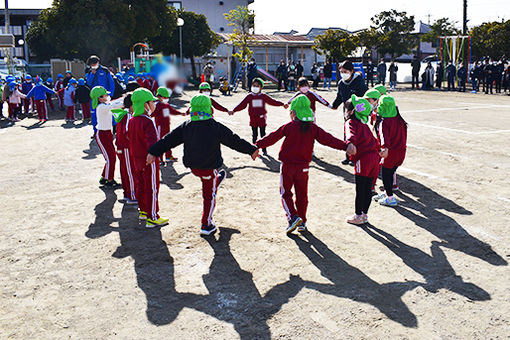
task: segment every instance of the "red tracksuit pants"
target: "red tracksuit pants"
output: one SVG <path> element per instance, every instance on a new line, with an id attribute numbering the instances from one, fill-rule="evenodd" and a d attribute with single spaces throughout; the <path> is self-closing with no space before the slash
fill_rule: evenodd
<path id="1" fill-rule="evenodd" d="M 166 134 L 170 132 L 170 126 L 168 125 L 157 125 L 157 128 L 159 136 L 160 139 L 164 137 Z M 169 151 L 165 152 L 164 156 L 167 161 L 171 159 L 173 156 L 171 148 Z M 162 157 L 161 155 L 160 160 L 163 161 L 163 156 Z"/>
<path id="2" fill-rule="evenodd" d="M 46 98 L 46 101 L 49 105 L 52 111 L 53 110 L 55 109 L 52 98 L 48 98 L 47 100 Z"/>
<path id="3" fill-rule="evenodd" d="M 280 171 L 280 191 L 283 207 L 285 211 L 287 219 L 290 221 L 293 216 L 297 215 L 302 218 L 305 223 L 306 221 L 306 215 L 308 203 L 307 190 L 308 190 L 309 164 L 300 164 L 282 163 Z M 294 187 L 296 198 L 294 203 L 292 189 Z"/>
<path id="4" fill-rule="evenodd" d="M 72 106 L 66 106 L 66 120 L 75 120 L 75 109 L 74 105 Z"/>
<path id="5" fill-rule="evenodd" d="M 133 171 L 134 171 L 134 164 L 131 157 L 130 158 L 129 149 L 125 148 L 125 149 L 117 149 L 117 155 L 119 159 L 120 165 L 121 182 L 124 194 L 124 198 L 128 198 L 132 200 L 136 200 L 135 191 L 135 183 Z"/>
<path id="6" fill-rule="evenodd" d="M 148 218 L 155 220 L 159 219 L 159 209 L 158 198 L 160 182 L 159 167 L 159 163 L 154 161 L 151 165 L 146 165 L 146 158 L 136 158 L 132 157 L 135 168 L 134 174 L 135 184 L 135 192 L 140 211 L 147 213 Z"/>
<path id="7" fill-rule="evenodd" d="M 35 102 L 38 115 L 39 119 L 42 120 L 46 120 L 48 119 L 47 112 L 46 101 L 44 100 L 36 100 Z"/>
<path id="8" fill-rule="evenodd" d="M 211 225 L 213 221 L 213 215 L 216 204 L 216 198 L 219 181 L 218 175 L 218 171 L 215 169 L 192 169 L 193 174 L 201 179 L 202 183 L 203 209 L 202 219 L 201 221 L 202 225 Z"/>
<path id="9" fill-rule="evenodd" d="M 113 136 L 112 131 L 108 130 L 99 130 L 96 135 L 96 140 L 99 147 L 105 159 L 106 163 L 103 169 L 102 173 L 102 177 L 109 181 L 114 179 L 115 166 L 116 160 L 116 153 L 115 148 L 113 142 Z"/>
<path id="10" fill-rule="evenodd" d="M 16 111 L 20 104 L 8 103 L 8 114 L 9 118 L 14 118 L 15 116 L 15 112 Z"/>
<path id="11" fill-rule="evenodd" d="M 57 97 L 59 102 L 59 107 L 62 111 L 64 107 L 64 102 L 63 93 L 62 95 L 59 91 L 59 93 L 57 93 Z"/>
<path id="12" fill-rule="evenodd" d="M 33 111 L 35 106 L 34 103 L 34 99 L 32 98 L 28 98 L 30 99 L 23 99 L 24 113 L 27 114 L 28 114 L 30 105 L 31 105 Z"/>
<path id="13" fill-rule="evenodd" d="M 80 103 L 82 111 L 83 119 L 90 119 L 91 117 L 90 101 L 85 103 Z"/>

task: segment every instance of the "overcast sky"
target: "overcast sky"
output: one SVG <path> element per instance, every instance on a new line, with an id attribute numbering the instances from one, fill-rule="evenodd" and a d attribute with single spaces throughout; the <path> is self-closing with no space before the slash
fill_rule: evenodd
<path id="1" fill-rule="evenodd" d="M 396 9 L 415 16 L 415 21 L 422 21 L 427 23 L 429 14 L 431 22 L 438 18 L 447 17 L 458 22 L 457 26 L 461 28 L 463 0 L 395 0 L 391 1 L 377 0 L 352 1 L 332 0 L 257 0 L 250 6 L 256 13 L 256 33 L 268 34 L 277 31 L 288 31 L 294 29 L 301 33 L 306 33 L 312 27 L 340 27 L 350 30 L 354 30 L 368 27 L 372 16 L 384 10 Z M 468 0 L 468 15 L 469 21 L 468 26 L 474 26 L 489 21 L 499 21 L 503 19 L 510 19 L 510 0 Z M 52 0 L 9 0 L 9 8 L 35 8 L 50 7 Z M 4 8 L 4 1 L 0 1 L 0 8 Z"/>

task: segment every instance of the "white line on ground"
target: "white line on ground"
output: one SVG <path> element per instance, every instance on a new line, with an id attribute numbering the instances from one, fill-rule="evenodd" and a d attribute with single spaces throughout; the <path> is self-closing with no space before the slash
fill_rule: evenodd
<path id="1" fill-rule="evenodd" d="M 481 105 L 473 104 L 478 106 L 467 106 L 457 107 L 437 108 L 429 109 L 409 110 L 405 110 L 405 112 L 410 112 L 414 113 L 425 112 L 446 111 L 471 110 L 469 109 L 473 109 L 492 108 L 510 108 L 510 105 L 485 105 L 479 104 Z"/>
<path id="2" fill-rule="evenodd" d="M 505 133 L 510 132 L 510 130 L 499 130 L 483 131 L 477 132 L 464 130 L 460 129 L 450 128 L 419 123 L 411 122 L 408 123 L 412 125 L 429 128 L 434 129 L 450 131 L 455 132 L 462 133 L 470 135 L 477 135 L 490 134 Z"/>
<path id="3" fill-rule="evenodd" d="M 510 202 L 510 199 L 503 197 L 498 197 L 498 199 L 506 202 Z"/>
<path id="4" fill-rule="evenodd" d="M 399 171 L 403 171 L 409 173 L 415 174 L 420 176 L 429 178 L 431 179 L 444 180 L 444 178 L 429 174 L 419 171 L 403 167 L 399 167 L 398 170 Z"/>

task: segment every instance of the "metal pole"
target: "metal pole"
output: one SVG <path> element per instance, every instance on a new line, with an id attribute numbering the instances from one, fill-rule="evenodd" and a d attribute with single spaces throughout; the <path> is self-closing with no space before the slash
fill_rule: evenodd
<path id="1" fill-rule="evenodd" d="M 467 33 L 467 0 L 463 0 L 463 35 L 466 35 Z"/>
<path id="2" fill-rule="evenodd" d="M 8 0 L 5 0 L 5 13 L 4 11 L 5 17 L 5 34 L 9 34 L 10 20 L 8 4 Z M 6 63 L 8 71 L 8 72 L 13 74 L 12 70 L 11 55 L 11 48 L 7 48 L 5 49 L 6 53 Z"/>
<path id="3" fill-rule="evenodd" d="M 182 69 L 183 63 L 183 58 L 182 41 L 182 26 L 179 26 L 179 35 L 180 39 L 179 37 L 180 45 L 180 63 Z"/>

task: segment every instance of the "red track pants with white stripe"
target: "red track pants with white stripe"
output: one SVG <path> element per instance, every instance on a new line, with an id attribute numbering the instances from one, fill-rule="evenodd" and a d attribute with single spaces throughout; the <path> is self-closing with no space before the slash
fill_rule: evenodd
<path id="1" fill-rule="evenodd" d="M 74 105 L 72 106 L 66 106 L 66 119 L 69 120 L 75 120 L 75 107 Z"/>
<path id="2" fill-rule="evenodd" d="M 98 130 L 96 136 L 96 140 L 101 151 L 105 159 L 106 163 L 103 169 L 102 173 L 102 177 L 110 181 L 114 179 L 115 166 L 116 160 L 116 153 L 115 148 L 113 142 L 113 135 L 111 130 Z"/>
<path id="3" fill-rule="evenodd" d="M 288 221 L 294 216 L 297 215 L 302 218 L 305 223 L 306 221 L 306 215 L 308 203 L 307 190 L 308 190 L 309 164 L 296 164 L 282 163 L 280 171 L 280 191 L 282 202 Z M 294 187 L 296 196 L 295 203 L 293 200 L 292 188 Z"/>
<path id="4" fill-rule="evenodd" d="M 53 102 L 54 101 L 50 98 L 49 98 L 47 99 L 46 100 L 46 101 L 52 110 L 56 109 L 55 108 Z"/>
<path id="5" fill-rule="evenodd" d="M 159 209 L 158 198 L 160 182 L 159 169 L 159 162 L 154 162 L 150 165 L 146 165 L 146 158 L 136 158 L 132 157 L 135 169 L 134 173 L 135 185 L 135 194 L 138 201 L 139 209 L 142 211 L 147 213 L 148 218 L 155 220 L 159 219 Z"/>
<path id="6" fill-rule="evenodd" d="M 218 171 L 215 169 L 192 169 L 193 174 L 201 179 L 202 183 L 203 206 L 202 225 L 211 225 L 213 219 L 213 215 L 216 204 L 216 197 L 218 186 Z"/>
<path id="7" fill-rule="evenodd" d="M 120 165 L 121 182 L 124 194 L 124 198 L 128 198 L 132 200 L 136 200 L 135 191 L 135 183 L 133 171 L 134 171 L 134 164 L 131 157 L 130 158 L 129 149 L 125 148 L 125 149 L 117 149 L 117 155 L 119 159 Z"/>
<path id="8" fill-rule="evenodd" d="M 80 103 L 82 111 L 83 119 L 90 119 L 91 117 L 91 113 L 90 102 L 85 102 L 87 103 Z"/>
<path id="9" fill-rule="evenodd" d="M 37 100 L 35 101 L 37 113 L 40 120 L 48 119 L 47 112 L 46 101 L 44 100 Z"/>
<path id="10" fill-rule="evenodd" d="M 163 138 L 166 134 L 170 132 L 170 126 L 168 125 L 164 126 L 160 125 L 157 125 L 158 135 L 159 133 L 159 139 Z M 165 157 L 167 161 L 171 159 L 173 156 L 171 148 L 170 150 L 164 153 Z M 160 158 L 161 162 L 163 159 L 163 154 Z"/>

